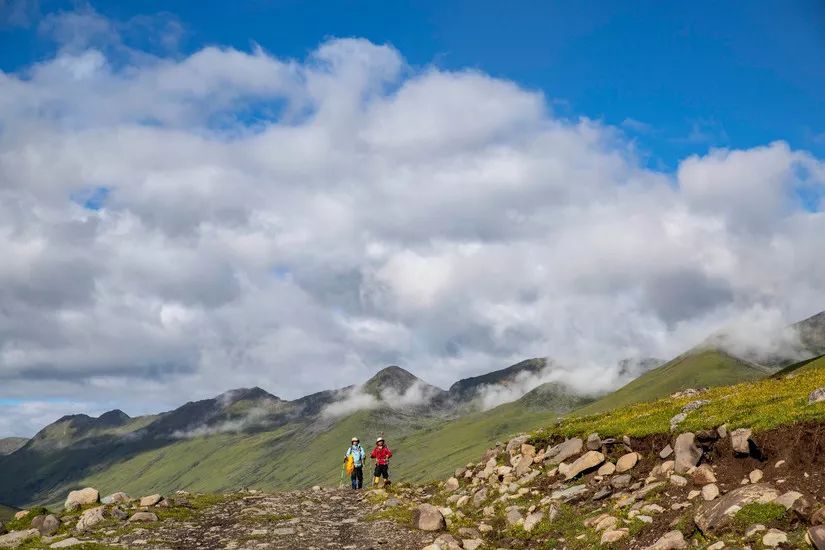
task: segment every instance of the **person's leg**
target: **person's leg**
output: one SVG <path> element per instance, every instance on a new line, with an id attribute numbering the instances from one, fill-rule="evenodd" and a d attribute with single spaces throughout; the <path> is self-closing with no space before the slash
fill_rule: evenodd
<path id="1" fill-rule="evenodd" d="M 381 472 L 382 476 L 385 480 L 388 479 L 389 476 L 388 471 L 388 465 L 384 465 L 380 468 L 382 468 Z"/>
<path id="2" fill-rule="evenodd" d="M 358 469 L 356 468 L 352 471 L 351 478 L 351 483 L 352 489 L 357 489 L 357 473 Z"/>
<path id="3" fill-rule="evenodd" d="M 377 486 L 381 478 L 380 479 L 381 471 L 381 466 L 376 464 L 373 475 L 374 479 L 373 486 Z"/>
<path id="4" fill-rule="evenodd" d="M 363 486 L 363 468 L 362 466 L 358 466 L 355 468 L 355 472 L 357 480 L 357 489 L 361 489 Z"/>

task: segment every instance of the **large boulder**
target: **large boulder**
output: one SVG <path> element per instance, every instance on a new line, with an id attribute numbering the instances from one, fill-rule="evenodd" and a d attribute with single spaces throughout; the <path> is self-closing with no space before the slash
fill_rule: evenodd
<path id="1" fill-rule="evenodd" d="M 825 550 L 825 525 L 817 525 L 810 527 L 807 533 L 809 539 L 810 539 L 813 546 L 816 550 Z"/>
<path id="2" fill-rule="evenodd" d="M 90 487 L 88 487 L 83 489 L 70 492 L 65 502 L 64 507 L 65 511 L 74 511 L 85 505 L 95 504 L 99 502 L 100 496 L 98 490 Z"/>
<path id="3" fill-rule="evenodd" d="M 812 391 L 809 395 L 808 400 L 808 404 L 813 404 L 825 401 L 825 387 L 821 387 Z"/>
<path id="4" fill-rule="evenodd" d="M 747 504 L 756 503 L 768 503 L 780 496 L 780 492 L 770 484 L 760 483 L 761 484 L 746 485 L 732 491 L 714 501 L 708 502 L 699 507 L 694 517 L 694 522 L 701 531 L 706 534 L 720 531 L 729 525 L 737 512 Z"/>
<path id="5" fill-rule="evenodd" d="M 565 460 L 581 453 L 583 446 L 583 441 L 579 438 L 571 438 L 547 450 L 545 456 L 551 464 L 558 464 L 565 461 Z"/>
<path id="6" fill-rule="evenodd" d="M 0 536 L 0 548 L 15 548 L 32 539 L 40 537 L 40 534 L 37 529 L 28 529 L 30 530 L 13 531 L 7 534 Z"/>
<path id="7" fill-rule="evenodd" d="M 450 477 L 445 483 L 445 491 L 451 492 L 456 491 L 459 487 L 459 482 L 457 478 L 455 477 Z"/>
<path id="8" fill-rule="evenodd" d="M 435 506 L 428 504 L 422 504 L 414 511 L 413 521 L 414 525 L 419 529 L 426 531 L 437 531 L 442 530 L 447 526 L 443 514 Z"/>
<path id="9" fill-rule="evenodd" d="M 695 435 L 690 432 L 686 432 L 679 435 L 676 440 L 674 445 L 675 459 L 675 469 L 676 473 L 681 474 L 685 473 L 689 470 L 697 465 L 702 456 L 702 452 L 695 442 Z"/>
<path id="10" fill-rule="evenodd" d="M 101 503 L 109 505 L 112 504 L 128 503 L 131 499 L 130 499 L 129 495 L 123 492 L 117 492 L 106 496 L 101 499 Z"/>
<path id="11" fill-rule="evenodd" d="M 571 464 L 564 474 L 567 480 L 571 479 L 584 472 L 600 465 L 605 461 L 605 457 L 601 452 L 595 451 L 588 451 Z"/>

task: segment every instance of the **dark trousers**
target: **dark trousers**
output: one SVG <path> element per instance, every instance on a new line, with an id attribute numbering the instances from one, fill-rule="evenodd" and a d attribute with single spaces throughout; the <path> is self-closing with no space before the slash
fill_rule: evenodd
<path id="1" fill-rule="evenodd" d="M 389 479 L 388 467 L 388 463 L 383 465 L 375 465 L 374 476 L 376 478 L 382 477 L 385 479 Z"/>
<path id="2" fill-rule="evenodd" d="M 363 466 L 355 466 L 351 476 L 352 489 L 361 489 L 363 486 Z"/>

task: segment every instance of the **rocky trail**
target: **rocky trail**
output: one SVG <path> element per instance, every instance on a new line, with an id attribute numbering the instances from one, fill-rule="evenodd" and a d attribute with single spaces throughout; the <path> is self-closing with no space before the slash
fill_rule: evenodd
<path id="1" fill-rule="evenodd" d="M 432 542 L 434 536 L 390 520 L 374 516 L 386 505 L 376 502 L 386 500 L 385 492 L 361 491 L 316 488 L 312 490 L 269 494 L 252 491 L 227 495 L 191 495 L 181 493 L 150 506 L 141 506 L 137 500 L 131 508 L 124 502 L 112 507 L 106 505 L 87 508 L 98 503 L 83 504 L 79 515 L 65 515 L 60 518 L 65 534 L 40 533 L 36 528 L 15 531 L 0 538 L 0 547 L 13 547 L 24 544 L 26 548 L 36 547 L 51 548 L 130 548 L 183 550 L 200 549 L 292 549 L 311 550 L 352 548 L 398 550 L 423 547 Z M 118 521 L 117 516 L 128 509 L 131 519 Z M 147 515 L 145 519 L 135 518 L 137 514 Z M 22 515 L 17 521 L 26 521 L 26 516 Z M 83 521 L 83 517 L 92 517 L 92 521 Z M 42 523 L 34 519 L 34 526 Z"/>

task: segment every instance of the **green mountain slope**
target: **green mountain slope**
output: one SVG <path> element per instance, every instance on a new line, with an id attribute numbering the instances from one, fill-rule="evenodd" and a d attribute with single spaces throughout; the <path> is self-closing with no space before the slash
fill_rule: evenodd
<path id="1" fill-rule="evenodd" d="M 626 405 L 663 398 L 675 392 L 689 388 L 711 387 L 727 385 L 763 378 L 771 372 L 765 368 L 737 358 L 717 350 L 697 350 L 684 354 L 661 366 L 649 371 L 621 388 L 576 411 L 576 415 L 584 415 L 607 411 Z"/>
<path id="2" fill-rule="evenodd" d="M 14 516 L 16 509 L 11 507 L 0 504 L 0 522 L 4 522 L 8 520 Z"/>

